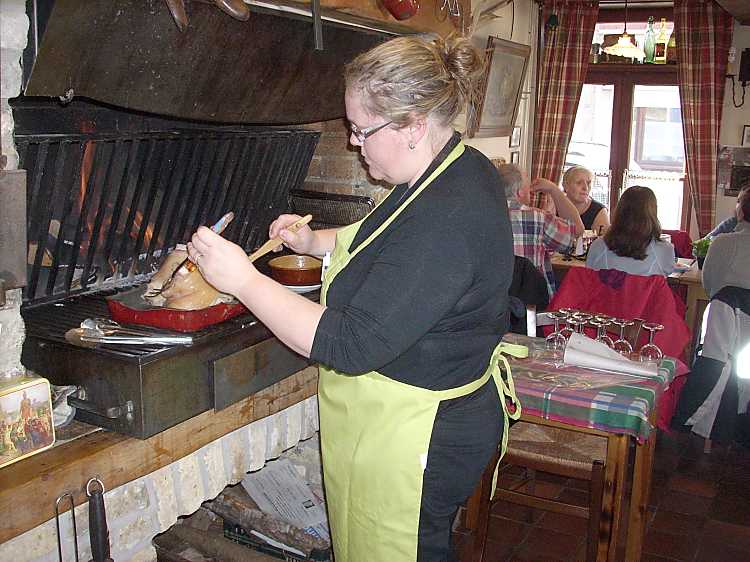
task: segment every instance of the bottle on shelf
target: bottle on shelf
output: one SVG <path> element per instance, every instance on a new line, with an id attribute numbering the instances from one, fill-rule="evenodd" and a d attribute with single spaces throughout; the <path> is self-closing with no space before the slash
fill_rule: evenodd
<path id="1" fill-rule="evenodd" d="M 645 34 L 644 47 L 644 51 L 645 55 L 644 62 L 649 64 L 654 63 L 654 55 L 655 51 L 656 35 L 653 28 L 654 20 L 653 16 L 649 16 L 648 20 L 647 29 Z"/>
<path id="2" fill-rule="evenodd" d="M 667 47 L 669 39 L 669 35 L 666 29 L 666 18 L 661 18 L 660 29 L 655 41 L 654 58 L 654 64 L 666 64 Z"/>
<path id="3" fill-rule="evenodd" d="M 667 53 L 666 60 L 667 64 L 677 64 L 677 55 L 675 33 L 673 31 L 668 42 L 667 49 Z"/>

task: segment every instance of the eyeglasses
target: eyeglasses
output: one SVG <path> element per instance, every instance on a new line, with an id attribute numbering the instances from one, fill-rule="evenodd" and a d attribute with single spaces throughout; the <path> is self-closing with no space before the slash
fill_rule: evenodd
<path id="1" fill-rule="evenodd" d="M 362 129 L 358 129 L 355 124 L 350 123 L 349 127 L 351 132 L 360 143 L 364 143 L 366 139 L 379 131 L 392 123 L 392 121 L 388 121 L 383 124 L 369 127 Z"/>

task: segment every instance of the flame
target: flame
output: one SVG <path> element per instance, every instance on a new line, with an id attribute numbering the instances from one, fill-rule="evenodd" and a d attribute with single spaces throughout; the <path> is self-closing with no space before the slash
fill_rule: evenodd
<path id="1" fill-rule="evenodd" d="M 142 212 L 136 211 L 134 219 L 133 229 L 136 233 L 140 231 L 143 221 L 143 217 Z M 148 246 L 153 236 L 153 224 L 149 223 L 146 228 L 144 235 L 144 247 Z"/>
<path id="2" fill-rule="evenodd" d="M 89 186 L 89 182 L 94 164 L 94 158 L 96 154 L 96 141 L 90 140 L 84 144 L 83 151 L 83 157 L 81 161 L 81 184 L 79 188 L 78 207 L 78 212 L 83 213 L 83 203 L 89 188 L 93 189 L 93 186 Z M 136 239 L 143 223 L 143 213 L 136 211 L 130 233 L 131 238 Z M 89 243 L 93 243 L 94 231 L 94 214 L 90 216 L 85 217 L 86 231 L 86 238 Z M 148 224 L 144 233 L 143 242 L 145 247 L 149 245 L 154 234 L 154 228 L 153 224 Z M 81 133 L 90 133 L 96 130 L 96 124 L 92 121 L 85 121 L 81 123 Z M 107 232 L 110 223 L 112 219 L 111 208 L 105 216 L 100 232 Z M 95 205 L 88 208 L 93 209 Z"/>

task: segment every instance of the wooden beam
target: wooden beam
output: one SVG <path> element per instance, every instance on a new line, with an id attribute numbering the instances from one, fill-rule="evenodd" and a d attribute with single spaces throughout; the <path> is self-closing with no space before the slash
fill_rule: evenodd
<path id="1" fill-rule="evenodd" d="M 750 3 L 746 0 L 717 0 L 718 4 L 738 21 L 739 21 L 741 25 L 750 25 Z"/>
<path id="2" fill-rule="evenodd" d="M 0 470 L 0 511 L 3 515 L 3 524 L 0 528 L 0 544 L 53 518 L 56 498 L 65 492 L 73 492 L 76 506 L 87 501 L 85 490 L 86 482 L 93 476 L 99 477 L 110 490 L 150 473 L 192 453 L 207 444 L 241 427 L 277 412 L 317 394 L 317 367 L 309 367 L 282 381 L 219 412 L 207 411 L 146 440 L 139 440 L 107 431 L 96 432 L 37 454 Z"/>

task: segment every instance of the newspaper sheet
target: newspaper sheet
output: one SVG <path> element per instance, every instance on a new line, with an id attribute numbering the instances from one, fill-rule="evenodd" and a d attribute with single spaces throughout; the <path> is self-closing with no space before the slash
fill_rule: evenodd
<path id="1" fill-rule="evenodd" d="M 321 499 L 316 496 L 297 472 L 292 463 L 287 459 L 280 459 L 269 463 L 261 470 L 246 475 L 242 482 L 244 488 L 262 511 L 286 521 L 325 541 L 330 542 L 330 537 L 325 506 Z"/>

